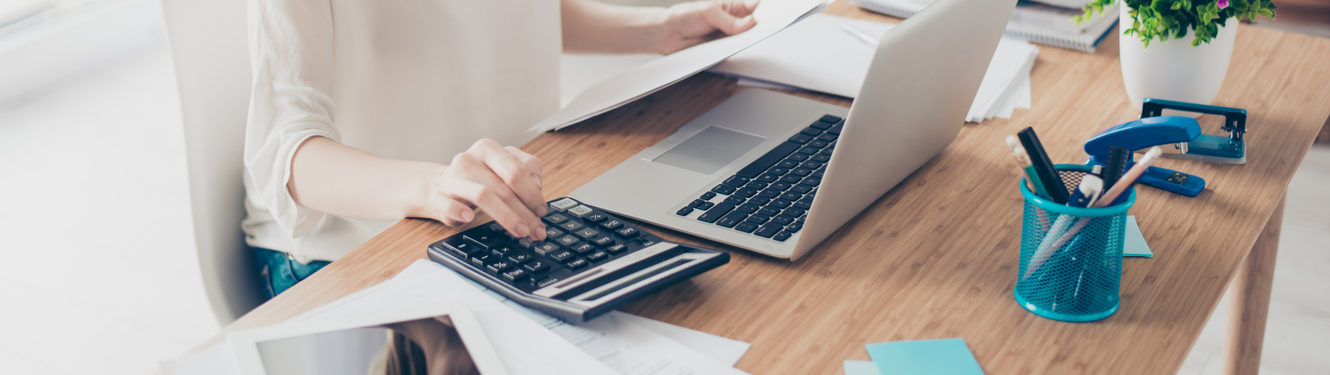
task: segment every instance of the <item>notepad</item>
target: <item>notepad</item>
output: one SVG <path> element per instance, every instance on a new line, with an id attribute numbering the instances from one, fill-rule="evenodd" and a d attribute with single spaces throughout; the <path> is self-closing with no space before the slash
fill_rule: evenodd
<path id="1" fill-rule="evenodd" d="M 962 338 L 906 341 L 899 341 L 870 344 L 865 347 L 881 375 L 910 374 L 953 375 L 983 375 L 982 369 Z"/>
<path id="2" fill-rule="evenodd" d="M 1128 216 L 1126 225 L 1123 252 L 1123 257 L 1141 257 L 1152 258 L 1153 254 L 1145 240 L 1144 236 L 1140 229 L 1134 216 Z"/>

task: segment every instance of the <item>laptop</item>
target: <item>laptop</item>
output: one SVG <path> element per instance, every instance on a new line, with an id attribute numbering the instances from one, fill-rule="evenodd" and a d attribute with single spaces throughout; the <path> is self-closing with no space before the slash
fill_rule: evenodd
<path id="1" fill-rule="evenodd" d="M 883 34 L 858 97 L 849 108 L 759 89 L 746 89 L 689 123 L 664 140 L 644 150 L 573 192 L 571 197 L 613 213 L 775 257 L 797 260 L 955 140 L 1017 0 L 940 0 Z"/>

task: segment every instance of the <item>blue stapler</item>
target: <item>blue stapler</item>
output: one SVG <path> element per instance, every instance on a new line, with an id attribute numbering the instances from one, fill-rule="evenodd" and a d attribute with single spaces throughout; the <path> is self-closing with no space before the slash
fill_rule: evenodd
<path id="1" fill-rule="evenodd" d="M 1243 137 L 1246 131 L 1247 114 L 1245 110 L 1237 108 L 1215 106 L 1157 99 L 1145 98 L 1142 107 L 1141 118 L 1161 116 L 1164 109 L 1169 109 L 1225 116 L 1225 121 L 1221 129 L 1230 133 L 1226 135 L 1200 134 L 1179 147 L 1165 148 L 1163 156 L 1225 164 L 1245 164 L 1245 141 Z"/>
<path id="2" fill-rule="evenodd" d="M 1134 151 L 1156 146 L 1178 153 L 1185 154 L 1190 149 L 1188 144 L 1202 135 L 1199 124 L 1194 118 L 1175 116 L 1144 117 L 1143 118 L 1111 127 L 1099 133 L 1086 142 L 1084 148 L 1087 154 L 1091 155 L 1086 165 L 1105 165 L 1111 146 L 1118 146 Z M 1151 166 L 1137 182 L 1186 196 L 1194 197 L 1204 189 L 1205 181 L 1200 177 L 1163 168 Z M 1134 165 L 1134 159 L 1128 166 Z"/>

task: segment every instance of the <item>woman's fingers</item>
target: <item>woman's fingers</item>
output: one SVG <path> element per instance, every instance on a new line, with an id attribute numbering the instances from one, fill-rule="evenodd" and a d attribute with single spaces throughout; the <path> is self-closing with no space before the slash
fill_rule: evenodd
<path id="1" fill-rule="evenodd" d="M 744 17 L 752 14 L 759 3 L 759 0 L 725 0 L 720 2 L 724 9 L 732 15 L 738 17 Z"/>
<path id="2" fill-rule="evenodd" d="M 540 184 L 532 175 L 526 163 L 519 161 L 518 157 L 492 140 L 482 139 L 474 144 L 469 153 L 477 154 L 487 168 L 513 192 L 522 205 L 533 214 L 540 214 L 540 208 L 545 206 Z"/>
<path id="3" fill-rule="evenodd" d="M 525 168 L 531 178 L 535 183 L 540 196 L 539 201 L 530 201 L 524 200 L 537 216 L 544 217 L 547 213 L 547 208 L 543 194 L 543 185 L 541 177 L 543 166 L 539 159 L 515 147 L 509 146 L 504 149 L 515 157 Z"/>
<path id="4" fill-rule="evenodd" d="M 474 219 L 474 210 L 466 205 L 456 200 L 450 199 L 442 199 L 438 201 L 438 207 L 436 207 L 440 221 L 446 225 L 455 227 L 464 225 Z"/>
<path id="5" fill-rule="evenodd" d="M 740 17 L 734 15 L 719 3 L 713 3 L 701 10 L 699 16 L 710 26 L 728 35 L 734 35 L 746 31 L 754 26 L 756 22 L 751 15 Z"/>
<path id="6" fill-rule="evenodd" d="M 522 204 L 517 204 L 516 210 L 511 203 L 505 201 L 496 187 L 487 185 L 470 179 L 456 179 L 450 182 L 449 197 L 473 204 L 486 212 L 515 237 L 530 237 L 542 240 L 545 234 L 535 223 L 539 221 Z"/>

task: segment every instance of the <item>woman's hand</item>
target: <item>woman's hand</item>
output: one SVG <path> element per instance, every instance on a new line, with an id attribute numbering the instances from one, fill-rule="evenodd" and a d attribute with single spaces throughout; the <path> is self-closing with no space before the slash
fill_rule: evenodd
<path id="1" fill-rule="evenodd" d="M 672 6 L 666 10 L 667 16 L 664 24 L 666 33 L 662 46 L 666 55 L 692 46 L 729 35 L 734 35 L 751 29 L 757 23 L 751 15 L 758 4 L 759 0 L 717 0 L 682 3 Z"/>
<path id="2" fill-rule="evenodd" d="M 537 158 L 514 147 L 504 147 L 492 140 L 482 139 L 465 152 L 457 155 L 451 163 L 431 178 L 423 214 L 450 226 L 461 226 L 474 219 L 476 207 L 489 214 L 512 235 L 519 238 L 528 237 L 537 240 L 545 239 L 545 227 L 540 219 L 547 213 L 540 177 L 542 168 L 541 163 Z"/>

